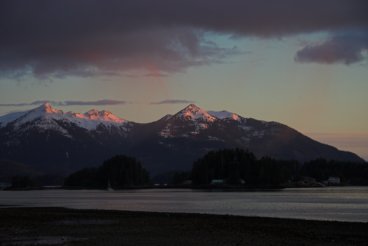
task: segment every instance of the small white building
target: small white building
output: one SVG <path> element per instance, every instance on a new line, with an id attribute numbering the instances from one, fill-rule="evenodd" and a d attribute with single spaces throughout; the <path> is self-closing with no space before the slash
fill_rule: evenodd
<path id="1" fill-rule="evenodd" d="M 340 177 L 330 176 L 332 177 L 329 177 L 327 181 L 328 185 L 338 185 L 342 182 L 341 181 Z"/>

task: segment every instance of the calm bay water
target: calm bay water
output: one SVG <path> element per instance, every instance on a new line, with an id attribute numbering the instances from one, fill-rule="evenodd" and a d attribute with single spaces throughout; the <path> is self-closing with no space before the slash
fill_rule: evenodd
<path id="1" fill-rule="evenodd" d="M 139 211 L 172 212 L 223 214 L 250 216 L 311 219 L 320 220 L 357 221 L 368 222 L 368 187 L 335 187 L 331 188 L 313 188 L 287 189 L 280 191 L 242 192 L 209 192 L 173 189 L 163 189 L 120 191 L 76 190 L 54 190 L 20 191 L 0 191 L 0 206 L 41 206 L 62 207 L 84 209 L 105 209 Z"/>

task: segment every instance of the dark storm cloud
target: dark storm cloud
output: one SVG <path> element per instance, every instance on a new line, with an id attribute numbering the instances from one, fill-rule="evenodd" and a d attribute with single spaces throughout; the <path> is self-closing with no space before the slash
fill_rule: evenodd
<path id="1" fill-rule="evenodd" d="M 204 33 L 208 31 L 241 36 L 254 36 L 266 38 L 318 31 L 336 31 L 353 28 L 366 28 L 368 24 L 367 0 L 280 0 L 276 1 L 262 0 L 131 0 L 62 0 L 58 1 L 42 0 L 21 1 L 17 0 L 5 0 L 0 2 L 0 72 L 2 76 L 19 77 L 29 74 L 39 77 L 62 77 L 70 75 L 82 76 L 107 75 L 115 75 L 122 71 L 143 70 L 148 74 L 155 75 L 179 71 L 189 67 L 218 62 L 230 55 L 237 54 L 239 50 L 220 47 L 212 42 L 207 42 Z"/>
<path id="2" fill-rule="evenodd" d="M 115 105 L 121 105 L 126 104 L 129 102 L 119 100 L 115 100 L 103 99 L 104 100 L 90 101 L 56 101 L 40 100 L 27 103 L 1 104 L 0 105 L 0 106 L 5 107 L 16 107 L 29 106 L 40 105 L 46 103 L 50 103 L 56 106 L 94 106 Z"/>
<path id="3" fill-rule="evenodd" d="M 152 102 L 151 104 L 155 105 L 168 104 L 187 104 L 196 103 L 193 101 L 189 100 L 173 99 L 166 99 L 168 100 L 164 100 L 157 102 Z"/>
<path id="4" fill-rule="evenodd" d="M 332 37 L 328 40 L 322 43 L 318 44 L 307 45 L 307 46 L 297 52 L 295 59 L 298 62 L 314 62 L 327 64 L 338 63 L 350 64 L 354 63 L 359 62 L 365 59 L 363 53 L 368 50 L 368 29 L 366 32 L 358 33 L 348 33 L 344 34 L 336 35 Z"/>

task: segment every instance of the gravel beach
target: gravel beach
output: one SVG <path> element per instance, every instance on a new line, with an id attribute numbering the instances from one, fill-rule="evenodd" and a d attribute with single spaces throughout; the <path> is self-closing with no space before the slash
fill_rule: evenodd
<path id="1" fill-rule="evenodd" d="M 361 223 L 301 220 L 252 217 L 192 214 L 118 211 L 98 210 L 82 210 L 59 208 L 0 208 L 0 245 L 187 245 L 278 245 L 368 245 L 368 223 Z"/>

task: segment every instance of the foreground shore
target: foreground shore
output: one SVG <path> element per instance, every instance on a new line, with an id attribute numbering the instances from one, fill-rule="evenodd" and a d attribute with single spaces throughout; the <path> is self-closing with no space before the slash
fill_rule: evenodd
<path id="1" fill-rule="evenodd" d="M 187 245 L 305 245 L 368 245 L 368 223 L 333 222 L 249 217 L 212 215 L 159 213 L 114 211 L 98 210 L 81 210 L 58 208 L 0 208 L 0 245 Z"/>

